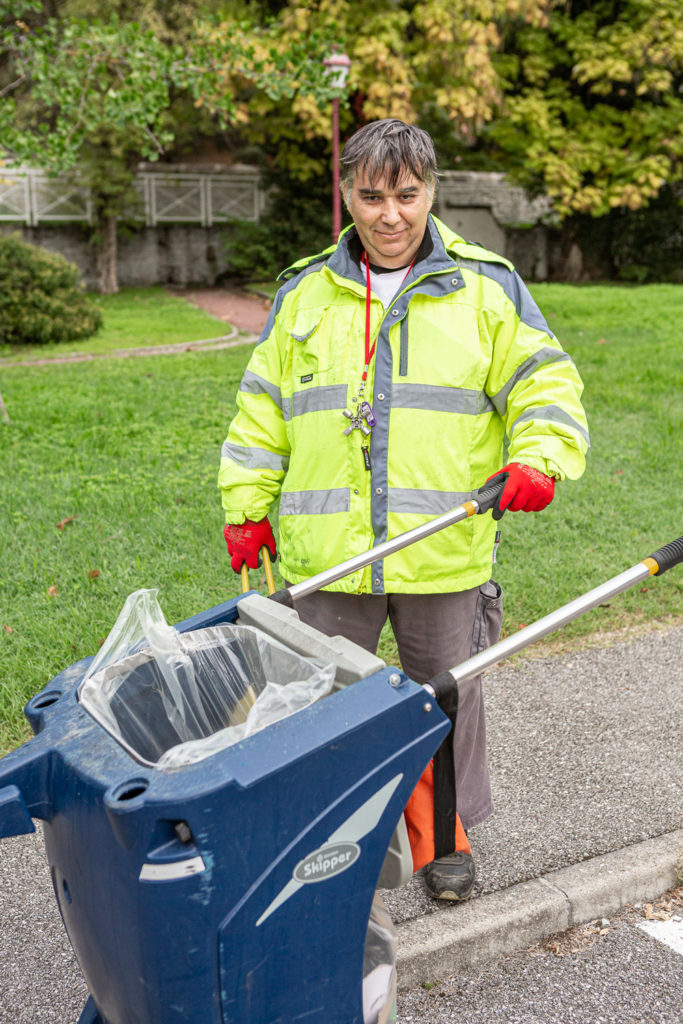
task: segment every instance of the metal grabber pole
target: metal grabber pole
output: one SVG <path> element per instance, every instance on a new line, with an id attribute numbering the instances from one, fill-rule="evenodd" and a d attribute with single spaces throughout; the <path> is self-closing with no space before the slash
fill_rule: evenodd
<path id="1" fill-rule="evenodd" d="M 474 493 L 471 498 L 453 510 L 384 542 L 304 581 L 271 594 L 270 599 L 292 606 L 297 598 L 306 596 L 332 583 L 398 551 L 447 527 L 477 514 L 482 514 L 493 508 L 504 487 L 507 477 L 507 473 L 497 478 L 495 482 L 485 485 Z"/>
<path id="2" fill-rule="evenodd" d="M 476 655 L 450 670 L 439 674 L 424 686 L 442 705 L 448 705 L 456 684 L 472 678 L 501 661 L 507 658 L 609 599 L 619 594 L 652 575 L 660 576 L 669 569 L 683 561 L 683 537 L 679 537 L 640 562 L 590 591 Z"/>

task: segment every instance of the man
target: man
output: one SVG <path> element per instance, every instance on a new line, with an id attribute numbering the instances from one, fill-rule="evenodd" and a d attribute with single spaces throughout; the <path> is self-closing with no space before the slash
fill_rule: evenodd
<path id="1" fill-rule="evenodd" d="M 286 270 L 268 320 L 239 388 L 237 414 L 223 449 L 219 480 L 226 517 L 225 535 L 233 569 L 256 566 L 261 545 L 276 549 L 267 514 L 279 497 L 281 575 L 294 584 L 461 504 L 493 474 L 508 472 L 498 511 L 537 511 L 553 500 L 555 481 L 582 475 L 589 438 L 580 399 L 582 384 L 570 358 L 563 352 L 524 285 L 507 260 L 459 237 L 431 215 L 437 171 L 432 141 L 422 130 L 391 118 L 364 126 L 347 143 L 342 154 L 342 192 L 353 222 L 333 247 Z M 300 618 L 330 635 L 344 634 L 373 652 L 388 615 L 405 673 L 422 683 L 498 640 L 502 614 L 500 588 L 490 580 L 497 525 L 487 513 L 445 530 L 297 602 Z M 480 678 L 460 687 L 454 746 L 458 814 L 465 830 L 482 822 L 492 811 Z M 437 898 L 466 899 L 473 889 L 475 870 L 467 838 L 460 828 L 453 853 L 430 864 L 425 875 L 428 891 Z"/>

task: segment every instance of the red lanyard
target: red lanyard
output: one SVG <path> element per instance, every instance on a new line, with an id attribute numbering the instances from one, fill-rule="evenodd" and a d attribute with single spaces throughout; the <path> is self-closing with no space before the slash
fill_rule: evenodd
<path id="1" fill-rule="evenodd" d="M 366 251 L 364 250 L 361 257 L 361 263 L 365 262 L 366 270 L 366 309 L 365 332 L 365 365 L 361 381 L 366 382 L 370 364 L 376 349 L 377 339 L 370 345 L 371 302 L 371 291 L 370 266 Z M 413 267 L 415 260 L 414 258 L 406 271 L 402 281 L 402 285 Z"/>

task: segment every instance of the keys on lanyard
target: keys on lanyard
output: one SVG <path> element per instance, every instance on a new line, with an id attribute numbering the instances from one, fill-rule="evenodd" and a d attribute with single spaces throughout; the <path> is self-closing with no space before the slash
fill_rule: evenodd
<path id="1" fill-rule="evenodd" d="M 365 388 L 372 359 L 374 355 L 377 341 L 371 342 L 370 322 L 371 318 L 371 287 L 370 264 L 365 250 L 361 258 L 361 264 L 365 266 L 366 275 L 365 330 L 364 346 L 365 350 L 365 365 L 357 395 L 353 399 L 353 403 L 358 402 L 356 413 L 347 408 L 343 410 L 343 416 L 349 421 L 349 425 L 344 429 L 344 435 L 349 436 L 354 430 L 359 429 L 366 438 L 377 424 L 377 420 L 370 404 L 364 397 Z M 403 283 L 414 266 L 415 258 L 406 270 L 403 279 Z"/>
<path id="2" fill-rule="evenodd" d="M 344 430 L 344 434 L 348 436 L 354 429 L 359 429 L 364 436 L 368 436 L 377 422 L 375 415 L 369 402 L 362 400 L 355 414 L 347 408 L 343 410 L 343 414 L 350 422 L 348 427 Z"/>

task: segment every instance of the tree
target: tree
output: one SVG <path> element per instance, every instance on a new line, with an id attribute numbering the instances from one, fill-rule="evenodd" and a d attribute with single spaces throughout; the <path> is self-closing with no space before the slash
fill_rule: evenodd
<path id="1" fill-rule="evenodd" d="M 614 208 L 636 209 L 657 195 L 663 183 L 681 178 L 683 147 L 683 4 L 678 0 L 370 0 L 291 0 L 279 7 L 275 30 L 281 40 L 304 37 L 314 29 L 333 29 L 352 60 L 348 104 L 342 115 L 342 129 L 348 133 L 368 120 L 391 116 L 418 122 L 432 132 L 442 159 L 509 171 L 527 187 L 550 195 L 561 218 L 577 212 L 600 216 Z M 257 97 L 234 80 L 233 92 L 245 136 L 265 148 L 274 164 L 303 180 L 326 172 L 329 158 L 329 112 L 311 97 L 300 95 L 285 107 L 262 92 Z M 317 155 L 309 153 L 312 141 L 318 144 Z"/>
<path id="2" fill-rule="evenodd" d="M 502 37 L 500 26 L 513 17 L 530 24 L 542 24 L 550 0 L 364 0 L 292 0 L 280 6 L 271 30 L 277 45 L 286 47 L 319 31 L 337 39 L 352 61 L 348 87 L 349 102 L 341 112 L 343 133 L 347 134 L 368 121 L 389 116 L 430 125 L 439 118 L 443 123 L 442 137 L 456 140 L 464 149 L 476 139 L 502 100 L 502 81 L 493 63 Z M 277 168 L 303 181 L 328 172 L 330 145 L 330 110 L 315 95 L 299 93 L 284 105 L 263 92 L 256 94 L 236 77 L 231 84 L 244 137 L 264 149 Z"/>
<path id="3" fill-rule="evenodd" d="M 323 98 L 330 94 L 316 47 L 322 40 L 295 41 L 288 47 L 270 47 L 267 27 L 260 30 L 244 24 L 232 24 L 222 31 L 212 22 L 197 24 L 184 46 L 164 37 L 160 31 L 113 17 L 108 22 L 52 18 L 33 29 L 20 20 L 8 24 L 6 0 L 1 0 L 0 13 L 3 17 L 5 97 L 0 113 L 0 131 L 5 149 L 14 162 L 34 162 L 57 173 L 75 169 L 80 180 L 91 189 L 97 224 L 99 285 L 102 292 L 116 291 L 116 221 L 135 201 L 133 182 L 139 160 L 156 160 L 173 143 L 178 128 L 173 119 L 173 103 L 183 94 L 223 125 L 235 115 L 236 107 L 229 83 L 233 68 L 238 67 L 242 79 L 277 100 L 285 95 L 316 93 Z M 39 5 L 24 2 L 24 9 L 33 14 Z"/>
<path id="4" fill-rule="evenodd" d="M 683 148 L 683 6 L 676 0 L 596 0 L 592 2 L 554 2 L 546 27 L 508 23 L 497 67 L 505 84 L 505 97 L 491 131 L 492 138 L 510 160 L 521 183 L 552 195 L 559 216 L 585 212 L 598 217 L 618 207 L 636 210 L 657 196 L 664 183 L 681 179 Z"/>

